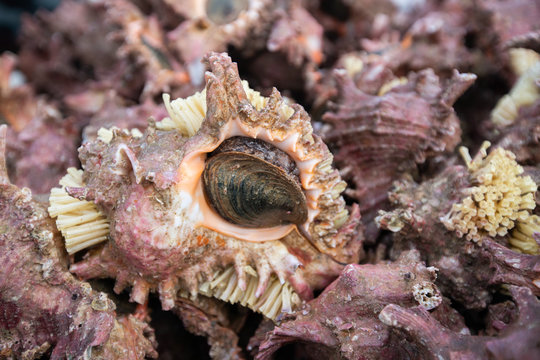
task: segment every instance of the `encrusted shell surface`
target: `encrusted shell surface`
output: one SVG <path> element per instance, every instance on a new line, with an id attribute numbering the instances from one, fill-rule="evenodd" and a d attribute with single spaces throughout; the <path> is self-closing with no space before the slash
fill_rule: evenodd
<path id="1" fill-rule="evenodd" d="M 256 359 L 260 360 L 271 359 L 273 354 L 280 348 L 288 344 L 301 342 L 316 346 L 320 357 L 327 359 L 374 359 L 381 358 L 402 359 L 403 349 L 393 342 L 390 330 L 378 320 L 378 314 L 388 304 L 398 304 L 408 308 L 420 303 L 427 306 L 436 313 L 444 312 L 453 320 L 451 324 L 461 330 L 466 328 L 456 311 L 450 310 L 447 304 L 441 306 L 442 299 L 434 282 L 436 278 L 436 269 L 426 266 L 419 260 L 420 256 L 417 251 L 404 252 L 394 263 L 364 264 L 352 264 L 345 267 L 338 279 L 328 286 L 319 297 L 309 302 L 301 309 L 287 316 L 272 330 L 268 332 L 260 344 L 250 344 L 258 347 Z M 423 294 L 434 295 L 427 301 L 423 301 Z"/>
<path id="2" fill-rule="evenodd" d="M 323 142 L 313 134 L 307 114 L 299 105 L 286 106 L 276 90 L 268 99 L 251 90 L 244 90 L 235 65 L 226 54 L 211 54 L 205 59 L 211 71 L 207 73 L 206 102 L 196 105 L 194 101 L 205 97 L 197 94 L 189 99 L 166 104 L 172 117 L 158 124 L 158 129 L 151 126 L 141 137 L 115 129 L 110 136 L 86 143 L 80 151 L 84 169 L 83 186 L 64 188 L 66 194 L 95 203 L 110 223 L 110 241 L 91 251 L 87 258 L 72 266 L 71 270 L 83 278 L 116 277 L 115 291 L 120 291 L 128 285 L 132 285 L 131 299 L 143 304 L 149 291 L 159 291 L 163 308 L 170 309 L 179 294 L 208 294 L 231 301 L 246 304 L 272 318 L 298 304 L 299 298 L 309 298 L 312 290 L 328 283 L 343 267 L 333 259 L 343 262 L 358 261 L 360 240 L 357 230 L 359 213 L 356 207 L 349 216 L 340 195 L 345 187 L 336 170 L 331 169 L 332 157 Z M 208 204 L 202 188 L 201 176 L 208 155 L 226 139 L 234 136 L 244 136 L 260 139 L 286 152 L 295 162 L 300 172 L 299 179 L 307 200 L 308 216 L 300 231 L 292 224 L 266 228 L 250 229 L 232 224 L 221 218 Z"/>
<path id="3" fill-rule="evenodd" d="M 60 111 L 59 106 L 42 96 L 36 96 L 32 87 L 24 81 L 24 77 L 18 69 L 18 59 L 14 55 L 4 54 L 0 57 L 0 117 L 10 125 L 7 138 L 7 160 L 11 178 L 14 184 L 21 187 L 28 187 L 36 194 L 45 194 L 55 185 L 69 167 L 77 164 L 76 150 L 80 128 L 73 117 L 67 117 Z"/>
<path id="4" fill-rule="evenodd" d="M 62 240 L 43 204 L 33 200 L 31 191 L 27 188 L 21 189 L 10 183 L 7 173 L 5 157 L 7 125 L 0 125 L 0 260 L 3 265 L 0 270 L 0 357 L 7 359 L 31 359 L 40 357 L 50 349 L 50 359 L 73 358 L 82 357 L 91 346 L 104 345 L 115 322 L 114 304 L 105 294 L 94 291 L 88 283 L 80 281 L 68 272 L 68 260 L 63 249 Z M 101 305 L 98 310 L 91 306 L 98 301 Z"/>
<path id="5" fill-rule="evenodd" d="M 170 45 L 180 56 L 187 68 L 193 84 L 199 85 L 203 82 L 204 68 L 200 61 L 208 51 L 225 51 L 230 44 L 246 51 L 254 51 L 262 49 L 265 43 L 264 39 L 275 16 L 272 11 L 277 4 L 268 0 L 235 0 L 225 4 L 212 0 L 194 0 L 186 2 L 167 0 L 171 7 L 177 12 L 188 18 L 175 29 L 168 34 Z"/>
<path id="6" fill-rule="evenodd" d="M 419 185 L 409 181 L 400 181 L 389 196 L 394 208 L 391 212 L 381 212 L 376 220 L 381 227 L 394 232 L 393 256 L 413 248 L 418 249 L 428 265 L 439 268 L 440 290 L 469 309 L 484 308 L 489 302 L 493 293 L 503 284 L 508 284 L 527 287 L 535 294 L 540 294 L 540 256 L 521 253 L 513 249 L 512 245 L 535 243 L 534 218 L 531 209 L 535 207 L 534 196 L 537 186 L 531 177 L 522 175 L 523 169 L 515 162 L 514 157 L 509 151 L 497 147 L 487 156 L 487 143 L 472 160 L 464 151 L 467 166 L 450 166 L 434 178 Z M 517 224 L 520 234 L 515 233 Z"/>
<path id="7" fill-rule="evenodd" d="M 337 101 L 322 118 L 329 126 L 323 128 L 322 136 L 334 150 L 336 164 L 344 177 L 353 187 L 345 193 L 359 202 L 364 220 L 370 221 L 374 216 L 374 210 L 385 206 L 388 192 L 393 182 L 406 174 L 416 174 L 418 165 L 437 155 L 451 152 L 460 140 L 461 131 L 458 119 L 454 112 L 452 105 L 457 99 L 477 78 L 471 74 L 460 74 L 455 70 L 453 77 L 447 81 L 442 81 L 430 69 L 410 74 L 407 79 L 398 78 L 387 74 L 384 64 L 355 68 L 349 63 L 349 70 L 338 70 L 335 74 L 340 86 L 340 95 Z M 356 72 L 360 72 L 359 87 L 352 81 Z M 362 72 L 366 72 L 372 76 L 361 76 Z M 382 77 L 385 81 L 374 81 Z M 361 79 L 372 79 L 368 83 Z"/>

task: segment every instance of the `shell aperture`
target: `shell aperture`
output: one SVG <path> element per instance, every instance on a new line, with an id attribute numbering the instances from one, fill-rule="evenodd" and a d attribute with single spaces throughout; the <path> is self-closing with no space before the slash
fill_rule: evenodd
<path id="1" fill-rule="evenodd" d="M 284 152 L 271 145 L 260 140 L 243 137 L 234 137 L 227 140 L 213 152 L 209 154 L 205 169 L 203 173 L 204 192 L 209 205 L 221 216 L 229 222 L 246 227 L 272 227 L 290 223 L 299 225 L 307 222 L 307 210 L 306 199 L 301 187 L 298 177 L 299 172 L 294 161 Z"/>

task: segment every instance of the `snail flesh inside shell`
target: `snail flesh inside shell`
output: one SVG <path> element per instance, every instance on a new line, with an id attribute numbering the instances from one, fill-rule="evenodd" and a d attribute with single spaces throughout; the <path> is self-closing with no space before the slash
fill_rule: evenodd
<path id="1" fill-rule="evenodd" d="M 283 151 L 261 140 L 238 136 L 227 139 L 215 150 L 209 154 L 203 174 L 203 187 L 208 204 L 223 218 L 236 225 L 253 228 L 278 226 L 286 224 L 304 224 L 307 220 L 307 209 L 306 200 L 298 177 L 299 171 L 294 161 Z"/>

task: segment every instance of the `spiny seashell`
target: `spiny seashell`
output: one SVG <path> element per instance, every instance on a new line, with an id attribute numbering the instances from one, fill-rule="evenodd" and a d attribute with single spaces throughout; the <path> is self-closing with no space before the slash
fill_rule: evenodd
<path id="1" fill-rule="evenodd" d="M 477 78 L 471 74 L 460 74 L 456 71 L 450 80 L 443 82 L 430 70 L 409 74 L 407 81 L 397 78 L 389 81 L 384 71 L 365 67 L 366 71 L 384 77 L 385 81 L 379 83 L 379 95 L 369 95 L 355 85 L 352 78 L 343 70 L 335 73 L 340 86 L 340 95 L 337 103 L 323 116 L 323 120 L 330 125 L 323 130 L 323 138 L 334 148 L 335 160 L 343 176 L 354 188 L 346 190 L 346 194 L 358 201 L 365 221 L 372 219 L 375 215 L 374 211 L 384 206 L 392 183 L 405 174 L 416 174 L 417 165 L 438 154 L 451 152 L 458 143 L 461 133 L 458 119 L 454 112 L 452 105 L 457 99 Z"/>
<path id="2" fill-rule="evenodd" d="M 163 308 L 171 309 L 179 293 L 194 296 L 199 293 L 245 304 L 271 318 L 298 305 L 300 298 L 309 298 L 312 290 L 328 283 L 343 266 L 331 258 L 341 262 L 358 261 L 360 242 L 356 230 L 360 214 L 355 206 L 350 216 L 340 195 L 345 187 L 337 172 L 330 167 L 332 156 L 319 138 L 313 135 L 307 114 L 297 105 L 287 106 L 277 92 L 268 99 L 251 90 L 245 91 L 235 66 L 225 54 L 211 54 L 206 58 L 211 71 L 207 73 L 206 99 L 200 94 L 170 102 L 164 98 L 171 117 L 147 129 L 142 137 L 127 131 L 101 131 L 98 139 L 84 144 L 79 153 L 84 170 L 82 181 L 84 185 L 65 187 L 64 192 L 80 200 L 93 202 L 110 225 L 109 241 L 94 250 L 82 261 L 73 265 L 71 271 L 84 278 L 103 277 L 116 277 L 115 292 L 132 285 L 131 300 L 144 304 L 149 291 L 159 291 Z M 288 158 L 294 161 L 284 167 L 298 178 L 298 186 L 306 200 L 307 210 L 306 221 L 299 224 L 283 223 L 273 226 L 250 228 L 229 222 L 213 209 L 204 193 L 202 176 L 207 163 L 228 153 L 209 155 L 228 139 L 239 136 L 257 140 L 241 140 L 241 146 L 235 145 L 244 157 L 258 147 L 261 158 L 277 156 L 270 163 Z M 56 211 L 56 205 L 51 203 L 51 212 Z"/>
<path id="3" fill-rule="evenodd" d="M 210 51 L 225 51 L 230 44 L 248 52 L 253 52 L 264 47 L 266 34 L 274 16 L 272 9 L 277 5 L 270 0 L 194 0 L 187 3 L 170 0 L 165 0 L 174 10 L 188 18 L 175 29 L 168 34 L 170 46 L 176 50 L 186 65 L 193 85 L 198 85 L 203 82 L 204 68 L 201 63 L 203 56 Z"/>
<path id="4" fill-rule="evenodd" d="M 373 264 L 352 264 L 345 267 L 338 279 L 328 286 L 316 299 L 312 300 L 301 309 L 285 316 L 282 321 L 266 334 L 261 344 L 250 342 L 252 346 L 258 345 L 256 360 L 271 359 L 273 354 L 280 348 L 288 344 L 301 342 L 317 347 L 318 356 L 327 359 L 378 359 L 382 358 L 403 359 L 400 355 L 403 351 L 398 343 L 394 343 L 389 329 L 379 321 L 378 316 L 381 309 L 390 304 L 399 304 L 405 307 L 412 307 L 420 303 L 420 307 L 432 310 L 438 317 L 442 311 L 455 321 L 452 325 L 463 331 L 468 331 L 460 315 L 443 300 L 434 282 L 436 278 L 436 269 L 426 266 L 421 262 L 419 253 L 413 250 L 402 254 L 396 262 Z M 426 301 L 422 294 L 428 294 L 433 296 Z"/>
<path id="5" fill-rule="evenodd" d="M 7 125 L 0 125 L 0 260 L 3 265 L 0 270 L 0 302 L 2 311 L 0 313 L 0 357 L 7 359 L 13 358 L 38 358 L 50 349 L 50 359 L 77 358 L 82 357 L 90 347 L 101 345 L 106 342 L 115 320 L 114 305 L 105 294 L 93 291 L 89 284 L 77 279 L 67 271 L 68 259 L 62 248 L 62 240 L 46 210 L 42 204 L 33 200 L 31 191 L 26 188 L 20 189 L 10 183 L 7 172 L 5 157 Z M 99 309 L 92 307 L 96 303 L 100 303 Z"/>
<path id="6" fill-rule="evenodd" d="M 540 288 L 537 284 L 540 277 L 540 256 L 520 253 L 512 249 L 512 244 L 521 251 L 535 243 L 534 224 L 535 217 L 531 211 L 534 206 L 534 193 L 537 187 L 530 177 L 521 175 L 522 170 L 509 151 L 498 148 L 486 155 L 487 143 L 472 160 L 463 150 L 467 166 L 450 166 L 434 178 L 418 185 L 409 181 L 400 181 L 389 197 L 395 209 L 389 212 L 382 211 L 376 220 L 381 227 L 394 232 L 392 256 L 412 248 L 418 249 L 428 265 L 438 268 L 441 291 L 470 309 L 485 308 L 502 283 L 528 287 L 535 294 L 540 295 Z"/>

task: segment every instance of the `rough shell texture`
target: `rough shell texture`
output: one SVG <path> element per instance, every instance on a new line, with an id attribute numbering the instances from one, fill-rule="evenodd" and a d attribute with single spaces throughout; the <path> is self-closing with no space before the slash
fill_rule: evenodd
<path id="1" fill-rule="evenodd" d="M 396 26 L 393 27 L 391 21 L 374 21 L 372 26 L 382 28 L 375 35 L 361 40 L 362 46 L 367 52 L 380 54 L 391 69 L 400 75 L 404 75 L 410 71 L 419 71 L 430 67 L 440 76 L 449 76 L 456 67 L 461 71 L 470 71 L 474 65 L 476 70 L 490 71 L 489 52 L 495 44 L 495 36 L 491 33 L 483 32 L 480 37 L 477 33 L 479 29 L 485 29 L 490 23 L 489 13 L 482 8 L 468 2 L 458 1 L 445 1 L 436 3 L 431 1 L 427 8 L 411 11 L 401 18 L 405 20 L 401 25 L 401 32 L 395 31 Z M 475 39 L 475 49 L 471 50 L 467 46 L 471 39 Z M 481 57 L 478 50 L 485 51 L 487 56 Z"/>
<path id="2" fill-rule="evenodd" d="M 391 252 L 393 256 L 410 249 L 418 249 L 426 263 L 439 269 L 438 285 L 442 292 L 469 309 L 482 309 L 488 305 L 494 292 L 503 284 L 511 284 L 527 287 L 536 295 L 540 295 L 540 288 L 536 285 L 540 276 L 540 256 L 522 254 L 509 249 L 505 238 L 483 237 L 481 243 L 474 243 L 458 236 L 454 231 L 448 230 L 444 223 L 454 204 L 459 203 L 466 197 L 467 190 L 476 185 L 471 183 L 469 171 L 464 166 L 450 166 L 435 178 L 418 185 L 410 181 L 398 182 L 390 197 L 394 209 L 390 212 L 381 214 L 377 220 L 381 227 L 394 232 L 394 245 Z"/>
<path id="3" fill-rule="evenodd" d="M 238 335 L 239 325 L 243 324 L 243 317 L 238 314 L 234 314 L 234 321 L 231 321 L 231 317 L 223 307 L 224 304 L 215 299 L 200 296 L 196 302 L 191 301 L 184 298 L 177 298 L 174 311 L 181 319 L 187 330 L 194 334 L 206 337 L 210 348 L 209 356 L 213 359 L 244 359 L 242 351 L 238 344 Z"/>
<path id="4" fill-rule="evenodd" d="M 153 118 L 161 118 L 167 114 L 161 105 L 157 105 L 154 101 L 149 99 L 139 104 L 132 104 L 113 91 L 101 91 L 89 91 L 68 96 L 64 100 L 71 110 L 81 116 L 85 116 L 90 118 L 88 125 L 83 128 L 83 142 L 96 139 L 98 132 L 101 128 L 108 129 L 115 128 L 132 130 L 135 129 L 142 131 L 148 126 L 149 119 Z"/>
<path id="5" fill-rule="evenodd" d="M 391 327 L 398 336 L 406 335 L 409 343 L 415 350 L 413 358 L 431 359 L 452 358 L 481 359 L 537 359 L 540 355 L 540 350 L 537 344 L 540 328 L 539 317 L 540 303 L 528 288 L 512 286 L 510 292 L 519 312 L 517 319 L 507 326 L 500 332 L 498 337 L 479 336 L 472 336 L 448 329 L 422 307 L 408 309 L 393 304 L 385 307 L 378 317 L 381 321 Z"/>
<path id="6" fill-rule="evenodd" d="M 365 71 L 376 75 L 370 78 L 384 77 L 393 86 L 380 95 L 371 95 L 356 86 L 349 74 L 344 69 L 335 73 L 340 85 L 340 95 L 337 103 L 323 118 L 330 126 L 323 130 L 323 138 L 334 150 L 336 164 L 342 175 L 353 187 L 344 193 L 358 201 L 366 224 L 372 221 L 376 210 L 387 205 L 387 194 L 393 182 L 406 174 L 416 174 L 418 165 L 435 155 L 453 151 L 460 139 L 461 132 L 458 119 L 451 105 L 474 82 L 475 76 L 470 74 L 460 74 L 456 71 L 450 80 L 442 81 L 430 70 L 425 70 L 418 73 L 411 73 L 406 81 L 388 77 L 383 68 L 372 70 L 367 67 Z M 380 81 L 377 90 L 380 94 L 383 85 Z M 370 85 L 370 93 L 374 90 Z"/>
<path id="7" fill-rule="evenodd" d="M 31 359 L 39 358 L 46 353 L 52 359 L 81 358 L 90 354 L 97 359 L 124 359 L 128 357 L 142 360 L 145 356 L 157 358 L 156 345 L 152 330 L 147 323 L 130 316 L 115 317 L 115 305 L 105 294 L 93 290 L 88 283 L 77 280 L 68 271 L 68 258 L 61 238 L 43 204 L 33 200 L 31 191 L 26 188 L 20 189 L 9 183 L 4 158 L 6 127 L 0 126 L 0 208 L 2 215 L 0 219 L 1 260 L 4 265 L 0 273 L 3 280 L 0 284 L 0 357 Z"/>
<path id="8" fill-rule="evenodd" d="M 199 285 L 215 278 L 216 274 L 232 266 L 240 289 L 245 290 L 254 268 L 258 278 L 257 295 L 261 295 L 266 288 L 275 289 L 274 274 L 282 283 L 287 281 L 302 298 L 309 298 L 313 289 L 326 285 L 343 267 L 331 257 L 344 261 L 358 261 L 360 240 L 356 231 L 360 214 L 354 208 L 348 220 L 344 217 L 344 201 L 338 194 L 343 188 L 337 171 L 330 169 L 331 156 L 323 142 L 311 133 L 308 116 L 300 106 L 292 105 L 293 115 L 284 119 L 281 111 L 282 101 L 276 90 L 265 106 L 258 110 L 247 101 L 235 64 L 225 54 L 211 54 L 207 59 L 211 72 L 207 74 L 207 114 L 200 130 L 192 138 L 185 138 L 176 130 L 163 131 L 150 127 L 142 137 L 134 137 L 124 132 L 117 132 L 108 143 L 98 139 L 85 144 L 80 151 L 86 185 L 85 189 L 71 189 L 72 193 L 95 202 L 107 216 L 111 224 L 111 240 L 102 246 L 91 251 L 85 259 L 71 267 L 72 272 L 84 278 L 103 277 L 116 278 L 115 291 L 119 291 L 132 284 L 131 300 L 144 304 L 149 291 L 159 291 L 163 309 L 171 309 L 180 289 L 188 290 L 194 296 L 199 290 Z M 278 138 L 291 135 L 296 144 L 294 148 L 303 150 L 315 174 L 311 183 L 316 191 L 314 216 L 306 229 L 313 241 L 314 246 L 297 233 L 292 232 L 278 240 L 255 242 L 261 230 L 254 230 L 252 241 L 239 240 L 204 226 L 198 226 L 199 207 L 190 209 L 191 202 L 203 206 L 196 194 L 178 191 L 192 177 L 198 163 L 183 166 L 184 162 L 205 158 L 206 153 L 217 147 L 234 121 L 246 128 L 246 133 L 264 131 Z M 342 220 L 338 228 L 334 223 L 338 216 Z"/>
<path id="9" fill-rule="evenodd" d="M 540 30 L 537 19 L 540 15 L 540 7 L 537 3 L 525 0 L 493 1 L 495 0 L 481 0 L 480 3 L 484 9 L 490 12 L 490 16 L 492 24 L 492 30 L 496 33 L 499 46 L 508 44 L 514 39 L 518 37 L 523 37 L 536 31 Z"/>
<path id="10" fill-rule="evenodd" d="M 258 346 L 257 359 L 268 359 L 280 348 L 287 344 L 305 342 L 314 346 L 305 353 L 314 354 L 313 347 L 324 349 L 325 358 L 364 359 L 378 359 L 382 358 L 403 359 L 408 358 L 396 338 L 392 337 L 390 329 L 378 320 L 378 314 L 387 304 L 399 304 L 407 309 L 419 304 L 415 298 L 419 287 L 437 289 L 433 283 L 436 277 L 435 268 L 427 268 L 420 262 L 418 252 L 412 251 L 403 254 L 396 262 L 389 264 L 380 264 L 348 265 L 342 272 L 339 278 L 326 288 L 322 294 L 294 313 L 286 316 L 281 323 L 268 333 L 262 343 L 257 344 L 257 339 L 252 339 L 251 346 Z M 436 317 L 447 323 L 453 330 L 468 332 L 459 314 L 449 308 L 448 304 L 439 298 L 435 312 Z M 315 354 L 308 358 L 318 358 Z"/>
<path id="11" fill-rule="evenodd" d="M 147 99 L 167 91 L 179 96 L 185 95 L 193 91 L 188 74 L 170 53 L 169 49 L 166 45 L 166 34 L 155 16 L 147 16 L 133 3 L 123 0 L 85 2 L 65 1 L 53 12 L 39 12 L 37 16 L 25 18 L 22 28 L 22 46 L 20 51 L 21 69 L 32 81 L 38 89 L 45 91 L 55 98 L 59 98 L 86 90 L 86 86 L 91 83 L 115 89 L 121 95 L 130 99 Z"/>
<path id="12" fill-rule="evenodd" d="M 115 321 L 107 342 L 100 346 L 92 349 L 91 355 L 93 359 L 102 360 L 140 359 L 145 359 L 150 358 L 155 359 L 159 358 L 156 350 L 157 346 L 155 339 L 154 331 L 147 323 L 133 315 L 124 315 L 118 317 Z"/>
<path id="13" fill-rule="evenodd" d="M 31 192 L 27 189 L 20 189 L 10 184 L 7 176 L 4 159 L 6 128 L 4 124 L 0 129 L 0 230 L 0 258 L 3 265 L 0 270 L 0 342 L 1 356 L 32 359 L 38 358 L 52 347 L 51 359 L 61 359 L 65 357 L 81 357 L 90 347 L 105 344 L 114 323 L 114 305 L 104 293 L 98 293 L 92 290 L 89 284 L 76 280 L 67 270 L 68 263 L 61 239 L 44 206 L 32 200 Z"/>
<path id="14" fill-rule="evenodd" d="M 286 10 L 279 12 L 279 18 L 274 24 L 268 39 L 267 45 L 267 49 L 272 52 L 283 52 L 291 64 L 298 67 L 305 62 L 319 64 L 323 61 L 322 48 L 323 27 L 310 15 L 310 13 L 297 3 L 292 2 Z"/>
<path id="15" fill-rule="evenodd" d="M 540 54 L 540 30 L 535 30 L 537 31 L 533 31 L 520 35 L 516 36 L 507 42 L 506 47 L 511 48 L 524 48 L 532 50 Z"/>
<path id="16" fill-rule="evenodd" d="M 208 51 L 226 51 L 228 46 L 235 46 L 245 52 L 254 52 L 264 48 L 266 38 L 275 17 L 274 10 L 277 4 L 268 0 L 257 0 L 233 1 L 229 3 L 236 10 L 232 13 L 236 15 L 222 21 L 216 21 L 227 9 L 227 5 L 220 7 L 219 2 L 211 0 L 191 1 L 186 4 L 173 1 L 168 1 L 177 12 L 181 13 L 188 18 L 167 35 L 172 47 L 186 65 L 193 84 L 203 84 L 204 67 L 200 62 Z M 208 6 L 209 2 L 218 5 L 212 8 Z"/>
<path id="17" fill-rule="evenodd" d="M 119 93 L 128 98 L 146 100 L 159 96 L 164 92 L 172 93 L 176 96 L 184 96 L 192 92 L 195 86 L 199 85 L 195 79 L 191 79 L 187 69 L 182 65 L 172 53 L 173 49 L 169 45 L 168 35 L 155 15 L 147 15 L 132 2 L 124 0 L 117 0 L 110 2 L 105 0 L 102 4 L 106 7 L 105 20 L 106 24 L 117 30 L 111 32 L 108 36 L 120 44 L 116 52 L 118 58 L 116 62 L 116 79 L 109 74 L 107 81 L 116 81 L 118 84 L 111 84 Z"/>
<path id="18" fill-rule="evenodd" d="M 17 59 L 14 55 L 5 54 L 0 57 L 0 115 L 9 125 L 7 143 L 7 154 L 8 170 L 13 183 L 20 187 L 27 187 L 37 194 L 45 194 L 55 186 L 68 167 L 77 165 L 76 151 L 80 129 L 73 117 L 64 117 L 55 104 L 35 95 L 31 87 L 17 80 L 23 78 L 16 68 Z"/>
<path id="19" fill-rule="evenodd" d="M 54 96 L 60 96 L 82 90 L 84 81 L 90 77 L 89 73 L 98 73 L 103 69 L 115 62 L 115 51 L 119 45 L 109 41 L 103 41 L 113 29 L 108 26 L 93 26 L 105 13 L 104 6 L 98 2 L 90 2 L 65 1 L 52 13 L 41 11 L 33 17 L 24 16 L 21 31 L 21 48 L 19 52 L 22 70 L 32 81 L 38 90 L 45 90 Z M 78 63 L 82 63 L 81 68 L 73 65 Z"/>

